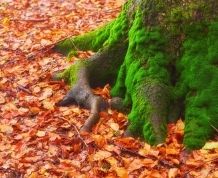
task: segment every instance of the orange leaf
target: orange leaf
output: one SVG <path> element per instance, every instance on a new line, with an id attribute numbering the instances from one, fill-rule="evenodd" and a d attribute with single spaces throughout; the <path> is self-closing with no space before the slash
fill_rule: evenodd
<path id="1" fill-rule="evenodd" d="M 93 160 L 96 161 L 104 160 L 105 159 L 111 156 L 112 154 L 110 152 L 106 151 L 99 150 L 101 151 L 96 152 L 94 156 L 93 155 Z"/>
<path id="2" fill-rule="evenodd" d="M 121 167 L 117 167 L 115 171 L 116 171 L 118 177 L 121 178 L 128 178 L 128 172 L 125 168 Z"/>

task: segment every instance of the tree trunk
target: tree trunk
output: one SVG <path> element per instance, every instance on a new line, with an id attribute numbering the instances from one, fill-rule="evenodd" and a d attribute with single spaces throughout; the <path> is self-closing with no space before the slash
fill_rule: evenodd
<path id="1" fill-rule="evenodd" d="M 96 30 L 80 36 L 66 39 L 56 45 L 55 50 L 68 55 L 76 50 L 92 50 L 98 52 L 90 59 L 84 62 L 81 61 L 74 64 L 63 72 L 59 74 L 55 77 L 60 79 L 64 78 L 72 86 L 71 90 L 59 104 L 66 105 L 75 102 L 86 107 L 91 109 L 91 115 L 83 127 L 84 130 L 90 130 L 93 125 L 98 121 L 98 112 L 103 109 L 111 105 L 120 109 L 131 108 L 129 115 L 129 125 L 127 129 L 127 133 L 140 136 L 151 144 L 157 144 L 165 141 L 166 133 L 166 124 L 171 121 L 181 117 L 185 117 L 185 132 L 184 143 L 187 148 L 194 149 L 202 147 L 207 140 L 213 136 L 218 125 L 218 70 L 217 66 L 218 62 L 218 23 L 217 14 L 218 2 L 215 0 L 191 0 L 187 1 L 157 0 L 129 0 L 124 6 L 119 16 L 112 22 Z M 107 84 L 109 81 L 113 87 L 111 93 L 114 98 L 109 104 L 92 93 L 90 87 Z"/>

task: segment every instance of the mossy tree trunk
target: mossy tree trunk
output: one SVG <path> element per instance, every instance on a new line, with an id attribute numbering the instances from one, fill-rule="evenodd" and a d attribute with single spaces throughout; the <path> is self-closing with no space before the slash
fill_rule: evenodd
<path id="1" fill-rule="evenodd" d="M 87 108 L 91 109 L 91 114 L 84 126 L 82 130 L 90 130 L 93 125 L 98 121 L 98 112 L 110 105 L 121 108 L 130 108 L 129 119 L 129 125 L 127 129 L 127 133 L 142 137 L 151 144 L 157 144 L 165 141 L 166 133 L 166 124 L 171 121 L 181 117 L 185 117 L 185 132 L 184 143 L 187 148 L 194 149 L 202 147 L 207 140 L 213 136 L 218 125 L 218 23 L 217 14 L 218 0 L 191 0 L 187 1 L 173 0 L 128 0 L 118 17 L 110 23 L 96 30 L 80 36 L 66 39 L 56 45 L 55 50 L 70 56 L 76 50 L 92 50 L 97 52 L 90 60 L 77 62 L 63 72 L 55 76 L 59 79 L 64 79 L 72 86 L 71 90 L 59 104 L 64 105 L 70 104 L 75 102 Z M 109 104 L 92 93 L 90 87 L 102 85 L 110 82 L 113 87 L 111 93 L 114 98 Z"/>

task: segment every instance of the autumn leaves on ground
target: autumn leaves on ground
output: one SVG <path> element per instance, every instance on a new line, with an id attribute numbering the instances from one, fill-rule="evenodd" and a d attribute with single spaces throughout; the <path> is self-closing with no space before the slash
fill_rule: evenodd
<path id="1" fill-rule="evenodd" d="M 160 178 L 165 177 L 218 177 L 218 149 L 213 148 L 217 142 L 209 143 L 204 149 L 195 151 L 186 157 L 182 143 L 184 123 L 180 120 L 177 124 L 168 125 L 169 133 L 166 144 L 153 147 L 139 140 L 131 138 L 123 138 L 122 135 L 127 124 L 127 117 L 123 114 L 113 110 L 101 113 L 101 119 L 90 134 L 82 134 L 78 131 L 89 115 L 89 111 L 76 106 L 64 107 L 56 107 L 55 105 L 66 93 L 69 88 L 64 82 L 57 82 L 51 81 L 51 73 L 63 69 L 74 61 L 88 58 L 93 52 L 79 52 L 77 56 L 66 62 L 65 57 L 55 53 L 48 53 L 48 46 L 68 36 L 75 35 L 91 30 L 115 17 L 119 12 L 123 2 L 119 0 L 67 0 L 63 1 L 57 0 L 48 1 L 44 0 L 18 1 L 7 0 L 0 3 L 0 177 L 26 177 L 30 178 L 59 177 L 79 177 L 83 178 L 96 177 L 117 177 L 121 178 L 136 177 Z M 95 89 L 95 93 L 109 99 L 109 85 L 102 89 Z"/>

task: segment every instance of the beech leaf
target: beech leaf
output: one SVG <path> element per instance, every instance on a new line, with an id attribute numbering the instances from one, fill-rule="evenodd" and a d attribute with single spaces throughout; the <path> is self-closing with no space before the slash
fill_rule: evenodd
<path id="1" fill-rule="evenodd" d="M 3 124 L 1 124 L 0 127 L 0 132 L 4 133 L 9 134 L 13 133 L 13 127 L 9 125 Z"/>
<path id="2" fill-rule="evenodd" d="M 110 152 L 101 150 L 97 152 L 96 152 L 94 156 L 93 155 L 93 160 L 96 161 L 104 160 L 105 159 L 111 156 L 112 154 Z"/>

